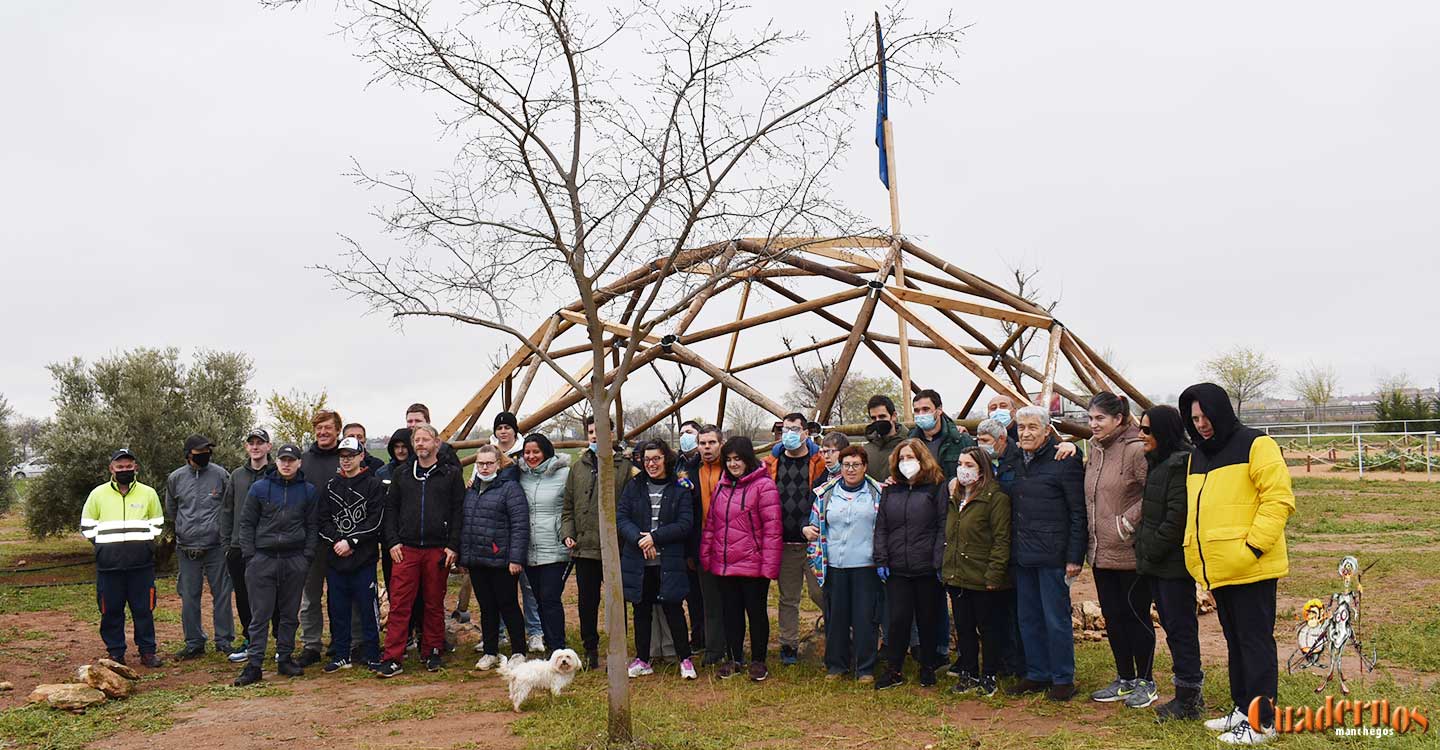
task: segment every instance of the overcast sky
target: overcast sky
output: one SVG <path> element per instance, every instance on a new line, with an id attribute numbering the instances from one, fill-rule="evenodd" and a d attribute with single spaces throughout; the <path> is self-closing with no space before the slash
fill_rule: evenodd
<path id="1" fill-rule="evenodd" d="M 951 7 L 971 27 L 951 68 L 961 83 L 927 100 L 894 106 L 905 232 L 948 259 L 998 281 L 1012 263 L 1040 264 L 1046 289 L 1064 293 L 1058 316 L 1096 348 L 1112 349 L 1134 383 L 1159 398 L 1196 379 L 1198 361 L 1232 344 L 1260 347 L 1290 370 L 1311 360 L 1336 366 L 1344 391 L 1364 391 L 1383 373 L 1405 372 L 1426 386 L 1440 378 L 1440 350 L 1433 343 L 1440 206 L 1440 3 L 1101 3 L 911 2 L 911 15 L 938 17 Z M 7 113 L 0 119 L 1 309 L 7 322 L 0 391 L 25 416 L 51 413 L 48 363 L 144 345 L 243 350 L 254 357 L 256 390 L 326 388 L 344 415 L 389 431 L 409 401 L 426 400 L 445 422 L 483 379 L 500 335 L 428 321 L 397 329 L 338 291 L 312 266 L 336 258 L 342 232 L 383 250 L 370 210 L 380 196 L 362 192 L 343 175 L 353 157 L 370 166 L 424 171 L 448 163 L 454 145 L 439 140 L 436 100 L 366 83 L 372 73 L 334 31 L 334 5 L 320 1 L 292 11 L 266 11 L 252 0 L 98 3 L 10 0 L 0 5 L 0 91 Z M 844 11 L 868 16 L 873 4 L 798 1 L 777 12 L 764 3 L 750 15 L 808 29 L 810 49 L 842 49 Z M 871 125 L 860 117 L 850 158 L 836 182 L 841 198 L 883 224 L 887 203 L 875 173 Z M 782 393 L 784 370 L 756 376 L 757 385 Z M 941 386 L 959 370 L 951 365 L 926 383 Z M 789 332 L 835 335 L 815 324 Z"/>

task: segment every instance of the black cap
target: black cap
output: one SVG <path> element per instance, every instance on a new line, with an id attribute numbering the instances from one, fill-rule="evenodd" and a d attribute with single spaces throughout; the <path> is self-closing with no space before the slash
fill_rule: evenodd
<path id="1" fill-rule="evenodd" d="M 193 451 L 213 447 L 214 443 L 210 440 L 202 435 L 198 434 L 193 434 L 185 440 L 184 446 L 184 450 L 187 455 Z"/>
<path id="2" fill-rule="evenodd" d="M 137 458 L 129 448 L 122 447 L 112 453 L 110 459 L 111 462 L 126 458 L 133 460 L 138 460 Z"/>
<path id="3" fill-rule="evenodd" d="M 518 421 L 514 413 L 507 411 L 502 411 L 496 415 L 492 428 L 492 431 L 502 425 L 507 425 L 518 432 Z"/>
<path id="4" fill-rule="evenodd" d="M 300 448 L 296 445 L 292 443 L 285 443 L 277 451 L 277 458 L 293 458 L 298 460 L 302 458 L 302 453 Z"/>
<path id="5" fill-rule="evenodd" d="M 244 442 L 248 442 L 250 439 L 257 438 L 266 443 L 270 443 L 271 439 L 268 431 L 263 428 L 257 427 L 248 432 L 245 438 Z"/>

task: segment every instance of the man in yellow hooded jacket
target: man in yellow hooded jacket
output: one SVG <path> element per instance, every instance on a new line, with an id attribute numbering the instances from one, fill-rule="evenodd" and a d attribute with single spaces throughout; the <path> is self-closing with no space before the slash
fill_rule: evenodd
<path id="1" fill-rule="evenodd" d="M 1230 690 L 1234 708 L 1226 716 L 1205 722 L 1208 729 L 1221 732 L 1218 740 L 1227 744 L 1262 744 L 1274 736 L 1273 702 L 1278 692 L 1278 662 L 1274 634 L 1277 580 L 1289 574 L 1284 527 L 1296 507 L 1290 476 L 1280 449 L 1271 437 L 1239 423 L 1226 390 L 1210 382 L 1189 386 L 1179 397 L 1179 409 L 1187 419 L 1187 428 L 1195 445 L 1187 477 L 1188 502 L 1184 549 L 1187 568 L 1195 580 L 1213 592 L 1222 629 L 1227 643 Z M 1249 708 L 1258 699 L 1257 713 Z"/>

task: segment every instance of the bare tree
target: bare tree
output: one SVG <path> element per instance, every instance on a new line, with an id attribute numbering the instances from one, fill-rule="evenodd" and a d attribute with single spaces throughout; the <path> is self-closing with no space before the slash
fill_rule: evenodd
<path id="1" fill-rule="evenodd" d="M 1040 266 L 1023 264 L 1007 265 L 1013 282 L 1012 288 L 1016 295 L 1043 308 L 1048 313 L 1053 313 L 1062 298 L 1057 295 L 1048 302 L 1042 301 L 1046 295 L 1039 284 Z M 1022 332 L 1016 339 L 1010 350 L 1015 358 L 1022 362 L 1028 361 L 1027 351 L 1041 329 L 1031 327 Z M 1019 324 L 1002 320 L 1001 327 L 1007 339 L 1014 335 Z"/>
<path id="2" fill-rule="evenodd" d="M 692 368 L 680 364 L 676 364 L 673 384 L 665 375 L 657 363 L 651 360 L 650 366 L 672 404 L 679 401 L 686 392 L 686 384 Z M 668 420 L 671 424 L 669 437 L 673 438 L 679 433 L 680 427 L 684 420 L 680 411 L 677 410 L 671 413 Z M 664 409 L 665 404 L 661 404 L 660 408 L 650 413 L 654 414 Z"/>
<path id="3" fill-rule="evenodd" d="M 768 440 L 774 419 L 762 409 L 745 399 L 735 399 L 728 404 L 725 417 L 726 435 L 746 437 L 756 440 Z"/>
<path id="4" fill-rule="evenodd" d="M 643 0 L 627 8 L 601 8 L 548 0 L 471 0 L 458 18 L 441 19 L 419 0 L 338 0 L 343 25 L 380 81 L 432 94 L 449 107 L 442 117 L 446 133 L 462 143 L 453 168 L 425 180 L 405 171 L 353 170 L 356 183 L 393 199 L 376 216 L 406 247 L 395 253 L 376 252 L 351 239 L 345 261 L 323 267 L 341 288 L 391 315 L 443 317 L 507 333 L 522 348 L 517 357 L 537 357 L 591 404 L 599 437 L 600 509 L 609 674 L 609 738 L 626 742 L 632 737 L 625 655 L 625 618 L 614 519 L 610 410 L 630 372 L 661 354 L 648 337 L 684 328 L 692 303 L 715 291 L 738 271 L 766 263 L 781 253 L 771 242 L 741 243 L 732 238 L 854 234 L 862 222 L 829 197 L 828 177 L 844 155 L 855 112 L 873 100 L 875 29 L 853 27 L 837 60 L 790 69 L 776 61 L 804 37 L 758 21 L 736 0 L 714 0 L 674 8 Z M 940 62 L 954 59 L 961 31 L 948 17 L 936 25 L 916 24 L 893 10 L 884 21 L 886 69 L 895 93 L 925 92 L 950 78 Z M 570 309 L 590 331 L 590 373 L 577 380 L 515 325 L 559 291 L 574 291 Z M 625 336 L 605 336 L 608 310 L 624 307 Z M 620 273 L 643 262 L 641 272 Z"/>
<path id="5" fill-rule="evenodd" d="M 1237 346 L 1231 350 L 1208 360 L 1202 364 L 1202 373 L 1224 387 L 1235 404 L 1237 415 L 1245 402 L 1263 398 L 1269 389 L 1279 378 L 1279 368 L 1264 352 L 1241 346 Z"/>
<path id="6" fill-rule="evenodd" d="M 1291 382 L 1291 388 L 1295 395 L 1312 407 L 1315 419 L 1322 419 L 1328 404 L 1336 395 L 1339 389 L 1338 377 L 1332 365 L 1321 365 L 1311 362 L 1303 369 L 1297 371 Z"/>

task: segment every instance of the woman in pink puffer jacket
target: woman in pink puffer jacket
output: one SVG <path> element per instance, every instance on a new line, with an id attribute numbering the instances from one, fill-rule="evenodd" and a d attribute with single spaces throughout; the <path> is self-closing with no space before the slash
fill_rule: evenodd
<path id="1" fill-rule="evenodd" d="M 750 679 L 762 682 L 768 675 L 766 664 L 769 630 L 767 603 L 770 582 L 779 576 L 782 546 L 781 509 L 778 489 L 765 467 L 756 458 L 751 440 L 743 437 L 732 437 L 722 446 L 721 455 L 726 470 L 715 488 L 702 533 L 700 557 L 705 570 L 716 576 L 721 596 L 724 627 L 730 659 L 719 667 L 717 674 L 722 680 L 740 673 L 739 657 L 744 651 L 745 624 L 748 616 L 751 638 Z"/>

